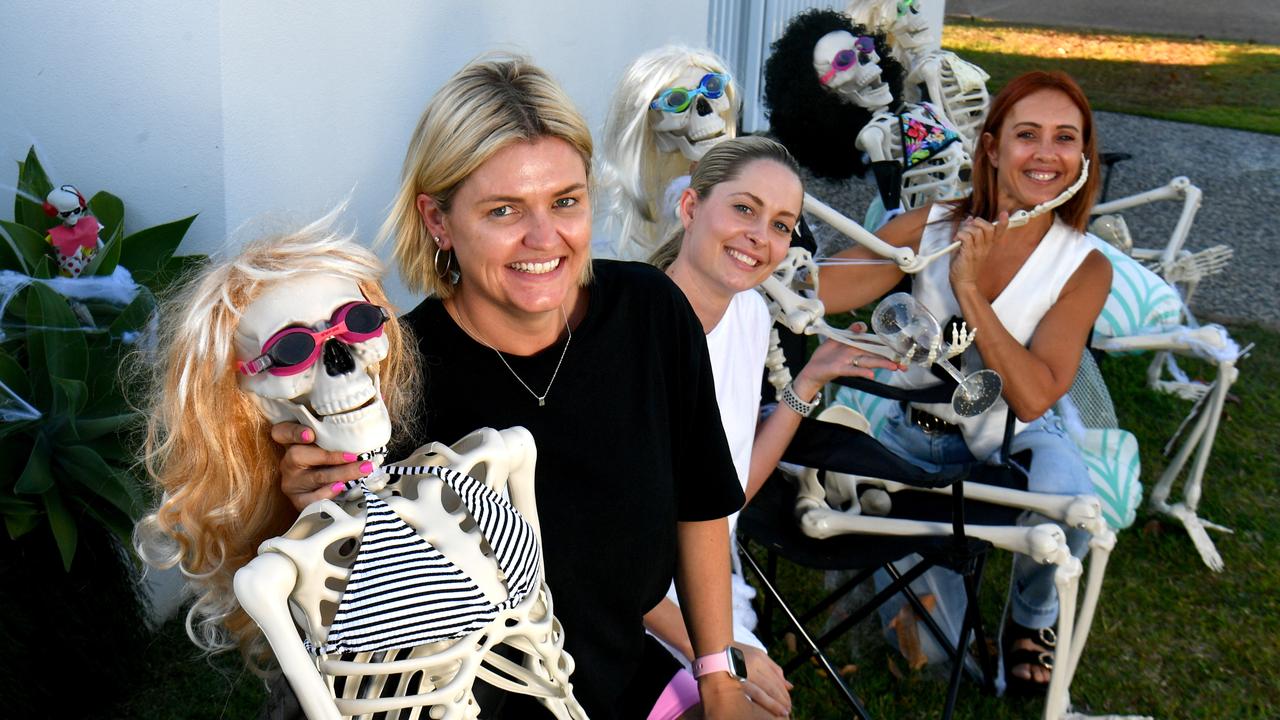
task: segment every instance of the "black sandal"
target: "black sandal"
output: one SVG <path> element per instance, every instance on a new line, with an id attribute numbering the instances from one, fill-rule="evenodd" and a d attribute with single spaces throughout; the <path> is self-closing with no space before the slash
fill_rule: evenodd
<path id="1" fill-rule="evenodd" d="M 1006 690 L 1006 694 L 1013 696 L 1042 696 L 1046 693 L 1049 682 L 1039 683 L 1033 678 L 1020 678 L 1011 672 L 1014 667 L 1025 665 L 1038 666 L 1052 671 L 1054 664 L 1054 649 L 1056 645 L 1056 633 L 1052 627 L 1035 629 L 1023 627 L 1010 619 L 1003 632 L 1002 645 Z M 1040 649 L 1014 648 L 1020 640 L 1030 640 Z"/>

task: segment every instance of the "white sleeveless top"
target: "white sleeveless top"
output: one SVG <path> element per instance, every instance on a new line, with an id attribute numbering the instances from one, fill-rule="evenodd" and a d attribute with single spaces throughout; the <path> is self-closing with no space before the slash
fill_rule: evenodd
<path id="1" fill-rule="evenodd" d="M 1007 331 L 1024 346 L 1029 343 L 1042 318 L 1056 302 L 1064 286 L 1093 248 L 1085 235 L 1076 231 L 1055 215 L 1053 224 L 1025 262 L 991 305 Z M 925 411 L 961 427 L 966 443 L 976 459 L 984 459 L 1001 446 L 1008 407 L 1003 397 L 982 415 L 972 418 L 962 418 L 948 404 L 915 404 Z M 950 332 L 945 323 L 962 312 L 949 283 L 949 261 L 931 263 L 914 278 L 912 294 L 944 325 L 944 340 L 950 341 Z M 954 240 L 955 223 L 944 220 L 950 209 L 946 204 L 934 203 L 920 241 L 920 254 L 925 255 L 943 249 Z M 891 374 L 893 385 L 909 388 L 922 388 L 939 384 L 939 380 L 926 367 L 912 366 L 906 371 Z M 985 367 L 975 345 L 962 355 L 961 362 L 951 361 L 966 374 Z M 1027 424 L 1017 420 L 1014 433 L 1023 431 Z"/>

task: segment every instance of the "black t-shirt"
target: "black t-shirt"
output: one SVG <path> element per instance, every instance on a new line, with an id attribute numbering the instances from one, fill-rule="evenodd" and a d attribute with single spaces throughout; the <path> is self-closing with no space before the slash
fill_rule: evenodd
<path id="1" fill-rule="evenodd" d="M 642 708 L 617 708 L 618 697 L 637 674 L 644 638 L 642 616 L 662 599 L 676 567 L 676 522 L 721 518 L 740 508 L 744 500 L 721 427 L 704 333 L 683 293 L 661 272 L 644 264 L 596 260 L 586 313 L 572 340 L 543 407 L 503 364 L 494 350 L 472 340 L 451 320 L 440 301 L 430 297 L 402 319 L 417 339 L 423 360 L 424 402 L 420 419 L 426 439 L 451 443 L 477 428 L 523 426 L 531 431 L 537 444 L 536 491 L 547 579 L 576 669 L 572 677 L 576 696 L 592 718 L 609 718 Z M 563 350 L 559 343 L 532 357 L 504 356 L 517 374 L 537 392 L 545 390 Z"/>

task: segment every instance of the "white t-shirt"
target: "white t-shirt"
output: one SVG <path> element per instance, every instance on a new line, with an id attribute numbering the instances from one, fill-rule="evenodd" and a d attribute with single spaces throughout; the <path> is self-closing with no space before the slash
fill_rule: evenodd
<path id="1" fill-rule="evenodd" d="M 721 320 L 706 336 L 712 366 L 716 396 L 722 422 L 735 468 L 744 491 L 747 485 L 753 444 L 760 404 L 760 390 L 772 323 L 765 300 L 758 292 L 751 290 L 735 295 Z M 736 530 L 737 513 L 729 517 L 731 536 Z"/>
<path id="2" fill-rule="evenodd" d="M 712 366 L 716 396 L 725 433 L 739 479 L 745 491 L 749 476 L 751 455 L 760 405 L 760 393 L 772 322 L 766 303 L 758 292 L 750 290 L 735 295 L 721 320 L 706 336 Z M 730 544 L 734 569 L 732 576 L 734 635 L 735 641 L 765 649 L 753 633 L 757 618 L 751 605 L 756 591 L 746 582 L 739 567 L 735 537 L 738 512 L 729 516 Z M 666 596 L 678 605 L 674 583 Z M 680 652 L 672 652 L 679 659 L 684 660 Z"/>

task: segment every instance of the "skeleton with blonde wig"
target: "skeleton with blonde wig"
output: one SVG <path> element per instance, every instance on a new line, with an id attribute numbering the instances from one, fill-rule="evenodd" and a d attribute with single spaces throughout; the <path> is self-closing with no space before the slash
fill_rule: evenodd
<path id="1" fill-rule="evenodd" d="M 625 70 L 614 95 L 604 130 L 600 215 L 603 226 L 599 241 L 609 254 L 625 259 L 645 259 L 679 226 L 672 203 L 668 208 L 664 199 L 673 182 L 686 176 L 706 151 L 722 140 L 735 137 L 740 98 L 724 61 L 709 50 L 669 45 L 642 54 Z"/>
<path id="2" fill-rule="evenodd" d="M 281 490 L 279 464 L 284 449 L 271 440 L 270 426 L 281 419 L 258 388 L 249 389 L 236 361 L 245 361 L 241 323 L 248 308 L 258 299 L 286 285 L 297 287 L 321 277 L 346 285 L 371 305 L 390 308 L 379 280 L 384 269 L 374 254 L 331 227 L 332 215 L 294 232 L 249 242 L 234 258 L 210 263 L 161 307 L 161 328 L 145 444 L 145 467 L 162 495 L 157 508 L 137 525 L 134 542 L 141 556 L 154 567 L 181 567 L 196 598 L 187 618 L 188 633 L 196 644 L 211 652 L 237 647 L 255 665 L 268 657 L 261 633 L 237 602 L 231 585 L 234 574 L 254 557 L 260 543 L 287 530 L 298 514 Z M 371 361 L 366 367 L 381 391 L 390 427 L 406 433 L 412 428 L 400 419 L 404 409 L 412 407 L 416 393 L 416 362 L 396 321 L 386 321 L 376 351 L 365 352 L 353 344 L 350 354 Z"/>

